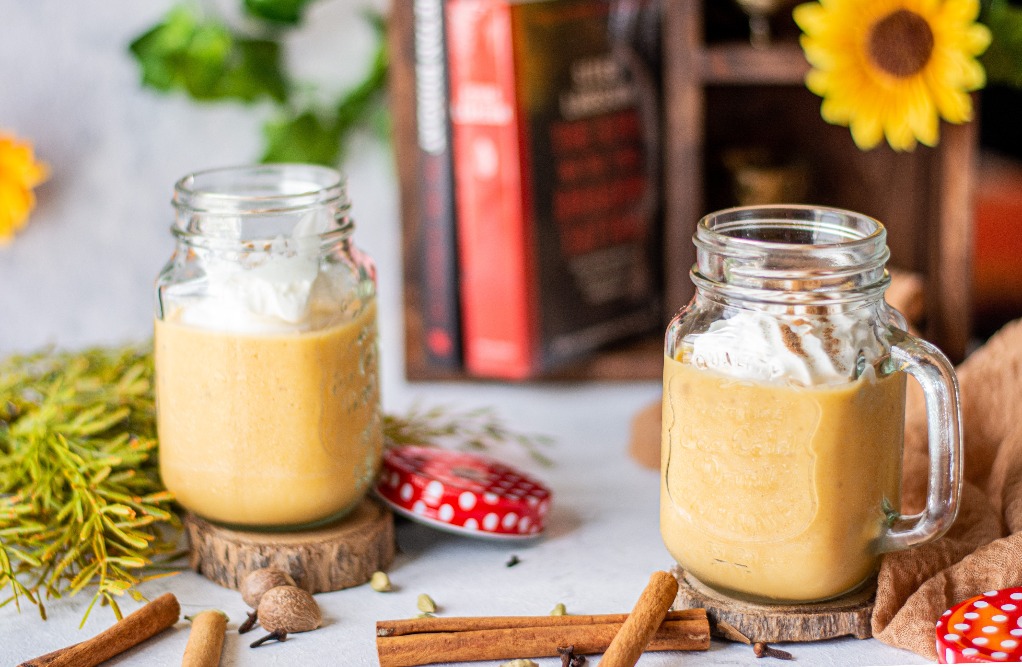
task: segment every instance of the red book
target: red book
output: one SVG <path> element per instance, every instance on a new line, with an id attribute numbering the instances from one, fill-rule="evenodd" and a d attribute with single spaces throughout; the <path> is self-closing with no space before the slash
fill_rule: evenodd
<path id="1" fill-rule="evenodd" d="M 465 368 L 474 375 L 513 379 L 528 378 L 615 340 L 649 330 L 659 324 L 657 183 L 654 128 L 643 124 L 643 118 L 656 117 L 656 97 L 622 43 L 613 42 L 610 27 L 610 3 L 603 0 L 548 0 L 544 2 L 515 2 L 507 0 L 448 0 L 446 13 Z"/>

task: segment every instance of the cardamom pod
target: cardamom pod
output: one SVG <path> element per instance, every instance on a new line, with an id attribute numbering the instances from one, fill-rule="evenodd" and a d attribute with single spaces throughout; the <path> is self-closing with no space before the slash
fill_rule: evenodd
<path id="1" fill-rule="evenodd" d="M 373 572 L 370 582 L 370 587 L 377 592 L 388 592 L 392 590 L 392 585 L 387 573 L 380 571 Z"/>
<path id="2" fill-rule="evenodd" d="M 437 609 L 436 603 L 434 601 L 428 594 L 420 594 L 417 599 L 417 607 L 420 611 L 428 614 L 435 613 Z"/>

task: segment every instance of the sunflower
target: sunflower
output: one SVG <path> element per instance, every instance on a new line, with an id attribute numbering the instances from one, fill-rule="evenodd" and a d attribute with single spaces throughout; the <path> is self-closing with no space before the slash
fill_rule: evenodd
<path id="1" fill-rule="evenodd" d="M 805 80 L 809 90 L 822 97 L 821 116 L 829 123 L 850 127 L 853 140 L 863 151 L 876 147 L 885 136 L 894 150 L 913 150 L 917 141 L 931 147 L 938 143 L 940 117 L 954 124 L 971 120 L 972 104 L 968 93 L 984 86 L 986 73 L 976 59 L 990 43 L 990 30 L 975 22 L 980 8 L 978 0 L 822 0 L 797 6 L 792 15 L 803 32 L 800 43 L 812 68 Z"/>
<path id="2" fill-rule="evenodd" d="M 36 161 L 31 143 L 20 140 L 12 135 L 0 132 L 0 247 L 10 242 L 16 232 L 26 224 L 29 215 L 35 204 L 34 188 L 47 178 L 48 170 L 45 164 Z"/>

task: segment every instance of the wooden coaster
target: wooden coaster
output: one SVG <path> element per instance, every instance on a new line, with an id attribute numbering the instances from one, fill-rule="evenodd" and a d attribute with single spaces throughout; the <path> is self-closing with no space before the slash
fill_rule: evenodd
<path id="1" fill-rule="evenodd" d="M 393 559 L 395 547 L 393 514 L 375 501 L 367 498 L 341 521 L 318 528 L 294 532 L 264 532 L 233 530 L 216 525 L 192 514 L 185 515 L 184 526 L 191 546 L 190 567 L 217 584 L 237 590 L 242 580 L 251 571 L 265 567 L 277 567 L 290 573 L 300 587 L 312 593 L 335 591 L 366 583 L 375 571 L 385 569 Z"/>
<path id="2" fill-rule="evenodd" d="M 801 605 L 763 605 L 746 602 L 727 597 L 709 588 L 679 567 L 671 570 L 679 582 L 679 590 L 673 609 L 705 608 L 712 622 L 726 621 L 754 642 L 814 641 L 850 635 L 863 640 L 872 637 L 870 621 L 874 605 L 875 583 L 840 598 L 824 602 Z M 714 635 L 729 638 L 721 632 L 715 630 Z"/>

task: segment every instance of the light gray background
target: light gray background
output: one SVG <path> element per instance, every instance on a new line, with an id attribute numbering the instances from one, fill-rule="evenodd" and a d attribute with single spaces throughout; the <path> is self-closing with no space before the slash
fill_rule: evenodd
<path id="1" fill-rule="evenodd" d="M 52 178 L 38 190 L 39 204 L 27 228 L 0 255 L 0 355 L 37 349 L 49 343 L 68 348 L 142 340 L 151 334 L 153 280 L 171 251 L 169 200 L 175 180 L 192 170 L 251 162 L 259 156 L 259 127 L 271 109 L 233 104 L 199 105 L 178 94 L 167 96 L 139 88 L 139 70 L 127 52 L 127 43 L 164 14 L 169 1 L 0 0 L 0 126 L 32 141 L 52 170 Z M 517 429 L 554 435 L 553 468 L 541 469 L 515 449 L 499 455 L 549 481 L 555 498 L 545 537 L 538 542 L 511 545 L 449 537 L 426 528 L 399 527 L 401 552 L 390 571 L 399 591 L 384 597 L 364 587 L 318 596 L 328 623 L 322 630 L 253 652 L 232 632 L 221 664 L 374 664 L 373 621 L 413 615 L 416 594 L 428 591 L 449 615 L 544 614 L 560 601 L 573 613 L 611 613 L 629 610 L 654 569 L 669 567 L 671 561 L 658 536 L 657 472 L 639 468 L 625 453 L 631 415 L 660 395 L 658 383 L 506 386 L 494 383 L 410 384 L 403 379 L 398 204 L 394 165 L 388 146 L 366 136 L 357 138 L 347 164 L 359 244 L 378 261 L 384 404 L 397 410 L 416 400 L 464 407 L 493 406 Z M 372 43 L 371 31 L 357 13 L 365 4 L 351 0 L 323 0 L 315 5 L 307 25 L 289 41 L 292 67 L 327 99 L 354 81 L 364 69 Z M 49 602 L 50 621 L 44 623 L 31 611 L 19 614 L 10 606 L 0 610 L 0 663 L 12 664 L 83 639 L 105 628 L 112 620 L 106 609 L 95 612 L 83 631 L 77 628 L 87 598 Z M 919 657 L 871 642 L 841 641 L 793 648 L 804 664 L 845 665 L 920 663 Z M 173 590 L 187 614 L 212 606 L 228 611 L 234 628 L 245 616 L 240 596 L 188 573 L 143 588 L 150 597 Z M 177 665 L 188 633 L 184 621 L 172 631 L 113 662 L 128 665 Z M 756 663 L 746 647 L 716 644 L 710 653 L 694 656 L 646 655 L 640 665 Z M 511 552 L 523 559 L 513 570 L 503 566 Z"/>

